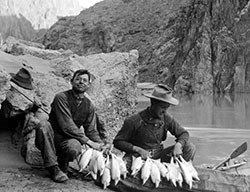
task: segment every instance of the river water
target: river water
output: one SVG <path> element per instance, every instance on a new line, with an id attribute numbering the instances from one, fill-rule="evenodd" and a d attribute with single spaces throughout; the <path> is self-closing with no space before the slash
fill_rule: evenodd
<path id="1" fill-rule="evenodd" d="M 176 96 L 181 103 L 177 106 L 171 106 L 168 111 L 169 113 L 173 115 L 176 120 L 189 131 L 191 140 L 196 146 L 197 150 L 195 160 L 195 164 L 215 164 L 227 158 L 233 151 L 237 147 L 244 142 L 250 143 L 250 94 L 236 94 L 234 95 L 227 95 L 221 96 L 206 95 Z M 137 107 L 137 112 L 149 105 L 149 99 L 142 96 L 139 100 Z M 238 157 L 237 160 L 241 160 L 245 159 L 250 161 L 250 152 L 248 150 Z M 174 138 L 170 135 L 168 140 L 163 144 L 169 145 L 174 142 Z"/>

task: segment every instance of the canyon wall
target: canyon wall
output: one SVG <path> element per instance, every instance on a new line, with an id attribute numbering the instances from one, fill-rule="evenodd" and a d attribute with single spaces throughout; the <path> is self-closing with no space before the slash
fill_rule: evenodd
<path id="1" fill-rule="evenodd" d="M 235 91 L 240 92 L 250 92 L 250 73 L 249 42 L 249 16 L 249 4 L 247 0 L 236 0 L 232 1 L 224 0 L 160 0 L 156 1 L 144 0 L 132 0 L 128 1 L 116 0 L 106 0 L 90 8 L 81 12 L 77 17 L 62 18 L 54 25 L 50 29 L 40 41 L 46 48 L 53 49 L 70 49 L 74 52 L 80 55 L 88 55 L 98 53 L 106 53 L 116 51 L 127 51 L 136 48 L 139 52 L 139 82 L 163 82 L 168 84 L 181 92 L 198 92 L 207 93 L 218 92 L 222 93 Z"/>

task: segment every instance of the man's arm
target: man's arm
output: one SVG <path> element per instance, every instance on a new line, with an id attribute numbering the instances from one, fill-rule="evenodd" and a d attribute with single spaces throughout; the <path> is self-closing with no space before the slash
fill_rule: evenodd
<path id="1" fill-rule="evenodd" d="M 127 119 L 126 121 L 125 119 L 123 126 L 116 136 L 113 142 L 115 147 L 118 149 L 119 149 L 128 153 L 138 153 L 143 159 L 147 159 L 145 158 L 150 157 L 150 153 L 146 150 L 140 147 L 133 145 L 133 143 L 131 143 L 133 136 L 135 133 L 136 129 L 136 125 L 134 121 Z"/>
<path id="2" fill-rule="evenodd" d="M 130 153 L 130 152 L 134 152 L 133 148 L 133 144 L 131 143 L 131 139 L 133 136 L 135 130 L 134 127 L 135 127 L 132 121 L 128 119 L 126 119 L 122 127 L 116 136 L 113 142 L 115 147 L 120 150 L 123 151 Z"/>
<path id="3" fill-rule="evenodd" d="M 5 118 L 9 118 L 19 115 L 28 113 L 18 108 L 13 107 L 11 103 L 6 99 L 1 103 L 1 113 L 0 111 L 1 115 Z"/>
<path id="4" fill-rule="evenodd" d="M 108 141 L 107 131 L 105 127 L 105 125 L 103 121 L 101 120 L 97 114 L 98 113 L 94 113 L 96 114 L 96 116 L 97 130 L 101 139 L 105 142 L 103 143 L 108 143 L 109 139 Z"/>
<path id="5" fill-rule="evenodd" d="M 101 141 L 97 128 L 97 120 L 94 108 L 95 107 L 91 104 L 89 109 L 89 113 L 87 118 L 83 125 L 85 132 L 86 136 L 90 139 L 95 142 L 101 142 Z"/>
<path id="6" fill-rule="evenodd" d="M 180 144 L 181 144 L 182 148 L 184 146 L 189 139 L 189 135 L 188 131 L 177 122 L 173 117 L 169 116 L 167 116 L 167 124 L 169 132 L 176 137 L 176 142 Z"/>

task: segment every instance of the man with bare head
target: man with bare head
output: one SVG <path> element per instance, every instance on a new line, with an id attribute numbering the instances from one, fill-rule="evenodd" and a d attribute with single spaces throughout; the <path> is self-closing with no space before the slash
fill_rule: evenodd
<path id="1" fill-rule="evenodd" d="M 53 180 L 57 182 L 64 182 L 68 180 L 67 171 L 69 162 L 74 160 L 81 152 L 82 145 L 87 145 L 95 149 L 99 150 L 102 145 L 102 141 L 96 128 L 96 116 L 94 107 L 91 101 L 87 98 L 85 93 L 90 86 L 91 82 L 91 74 L 86 70 L 78 70 L 73 75 L 71 81 L 72 89 L 56 94 L 56 95 L 51 105 L 51 111 L 49 115 L 49 122 L 40 123 L 41 125 L 36 132 L 36 145 L 41 151 L 45 166 L 48 170 Z M 79 128 L 83 127 L 84 131 Z"/>

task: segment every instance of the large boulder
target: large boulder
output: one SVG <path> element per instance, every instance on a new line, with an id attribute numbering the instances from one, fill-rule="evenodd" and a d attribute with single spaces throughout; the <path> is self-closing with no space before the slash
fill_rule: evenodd
<path id="1" fill-rule="evenodd" d="M 124 119 L 135 112 L 135 105 L 137 101 L 136 93 L 137 93 L 138 65 L 138 59 L 139 55 L 137 50 L 133 50 L 128 53 L 120 53 L 116 52 L 105 54 L 100 54 L 92 55 L 84 57 L 75 57 L 74 60 L 79 62 L 83 67 L 83 68 L 87 69 L 94 75 L 95 79 L 88 93 L 93 102 L 96 107 L 101 119 L 105 122 L 111 140 L 117 132 L 121 127 Z"/>

